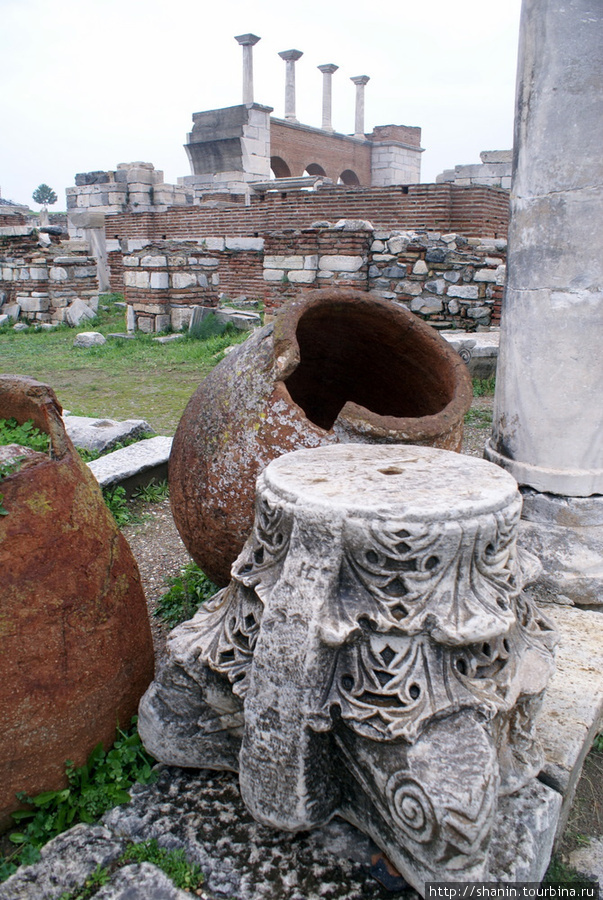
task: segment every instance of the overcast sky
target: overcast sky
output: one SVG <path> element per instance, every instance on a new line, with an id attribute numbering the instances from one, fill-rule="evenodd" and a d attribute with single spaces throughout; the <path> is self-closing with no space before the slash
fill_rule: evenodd
<path id="1" fill-rule="evenodd" d="M 520 0 L 487 3 L 482 0 L 308 0 L 212 0 L 0 0 L 0 188 L 2 197 L 36 206 L 30 198 L 35 187 L 45 181 L 60 195 L 54 210 L 65 209 L 65 189 L 79 172 L 114 169 L 119 162 L 148 161 L 164 171 L 167 183 L 191 172 L 183 145 L 192 126 L 192 113 L 241 103 L 242 51 L 233 36 L 250 32 L 262 37 L 254 49 L 255 102 L 274 107 L 274 116 L 284 116 L 285 65 L 277 52 L 297 48 L 305 54 L 296 65 L 298 120 L 309 125 L 321 126 L 322 76 L 316 66 L 332 62 L 340 67 L 333 77 L 333 125 L 339 132 L 353 133 L 355 88 L 349 78 L 362 74 L 371 77 L 365 91 L 365 131 L 377 125 L 400 124 L 422 127 L 422 181 L 431 182 L 444 169 L 459 164 L 479 162 L 480 150 L 511 149 Z"/>

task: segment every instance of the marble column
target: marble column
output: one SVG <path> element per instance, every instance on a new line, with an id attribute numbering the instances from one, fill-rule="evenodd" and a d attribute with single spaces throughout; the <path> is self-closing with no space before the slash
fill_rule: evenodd
<path id="1" fill-rule="evenodd" d="M 370 79 L 369 76 L 364 75 L 352 77 L 350 79 L 356 86 L 355 121 L 355 129 L 354 136 L 360 138 L 365 138 L 364 129 L 364 88 Z"/>
<path id="2" fill-rule="evenodd" d="M 582 566 L 598 579 L 598 603 L 603 604 L 603 568 L 600 557 L 603 538 L 578 552 L 569 548 L 570 532 L 594 526 L 603 532 L 603 404 L 600 393 L 603 380 L 603 253 L 601 247 L 603 218 L 603 82 L 597 74 L 603 71 L 603 8 L 598 0 L 524 0 L 521 17 L 507 282 L 503 311 L 492 436 L 486 448 L 486 457 L 508 470 L 526 490 L 524 518 L 537 522 L 546 532 L 536 549 L 551 556 L 550 574 L 567 564 L 573 586 L 581 585 L 573 599 L 578 603 L 586 587 L 576 568 Z M 564 550 L 556 548 L 550 526 L 562 528 Z M 586 600 L 590 606 L 597 599 L 588 588 Z"/>
<path id="3" fill-rule="evenodd" d="M 292 122 L 298 122 L 296 115 L 295 76 L 295 63 L 303 55 L 302 51 L 292 49 L 287 51 L 283 51 L 278 54 L 286 63 L 285 105 L 285 119 Z"/>
<path id="4" fill-rule="evenodd" d="M 253 63 L 252 48 L 261 38 L 248 32 L 247 34 L 236 36 L 235 39 L 243 47 L 243 89 L 242 104 L 250 104 L 254 102 L 253 75 Z"/>
<path id="5" fill-rule="evenodd" d="M 322 129 L 330 132 L 334 132 L 332 125 L 332 75 L 339 67 L 333 64 L 324 64 L 317 67 L 323 74 L 322 118 Z"/>

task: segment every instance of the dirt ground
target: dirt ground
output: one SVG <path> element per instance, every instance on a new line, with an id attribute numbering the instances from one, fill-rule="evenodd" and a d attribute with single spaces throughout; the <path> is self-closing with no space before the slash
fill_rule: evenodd
<path id="1" fill-rule="evenodd" d="M 160 665 L 165 653 L 165 644 L 168 628 L 160 623 L 153 615 L 157 602 L 167 589 L 169 577 L 177 575 L 190 558 L 179 536 L 171 514 L 169 500 L 156 504 L 146 504 L 144 508 L 145 520 L 142 524 L 127 526 L 123 531 L 138 562 L 149 611 L 157 661 Z M 603 835 L 603 753 L 592 750 L 587 758 L 568 825 L 558 852 L 565 861 L 569 852 L 588 842 L 588 838 Z M 475 397 L 470 415 L 464 431 L 463 454 L 482 457 L 485 442 L 490 432 L 493 397 Z"/>

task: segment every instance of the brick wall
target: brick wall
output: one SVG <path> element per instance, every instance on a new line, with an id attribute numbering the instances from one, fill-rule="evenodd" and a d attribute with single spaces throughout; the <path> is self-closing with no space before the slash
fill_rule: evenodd
<path id="1" fill-rule="evenodd" d="M 461 187 L 449 184 L 420 184 L 416 185 L 366 188 L 338 186 L 323 186 L 316 191 L 298 191 L 282 194 L 274 192 L 252 197 L 250 207 L 239 204 L 224 205 L 219 208 L 197 207 L 174 207 L 162 212 L 121 213 L 107 217 L 106 232 L 108 239 L 146 239 L 150 240 L 195 239 L 215 235 L 260 235 L 289 228 L 301 229 L 310 227 L 315 221 L 337 222 L 341 218 L 369 220 L 376 228 L 421 231 L 457 232 L 469 237 L 506 238 L 508 219 L 508 193 L 500 189 L 483 186 Z"/>

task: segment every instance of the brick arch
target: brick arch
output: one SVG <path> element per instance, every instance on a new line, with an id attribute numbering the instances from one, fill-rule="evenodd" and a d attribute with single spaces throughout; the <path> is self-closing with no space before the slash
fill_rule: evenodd
<path id="1" fill-rule="evenodd" d="M 357 175 L 354 171 L 350 169 L 346 169 L 339 175 L 338 183 L 341 183 L 345 185 L 359 185 L 360 183 L 359 179 Z"/>
<path id="2" fill-rule="evenodd" d="M 316 176 L 326 176 L 326 172 L 324 168 L 320 165 L 316 163 L 312 163 L 306 166 L 304 174 Z"/>
<path id="3" fill-rule="evenodd" d="M 270 163 L 271 169 L 276 178 L 287 177 L 291 177 L 291 170 L 289 166 L 285 161 L 285 160 L 278 156 L 271 156 Z"/>

